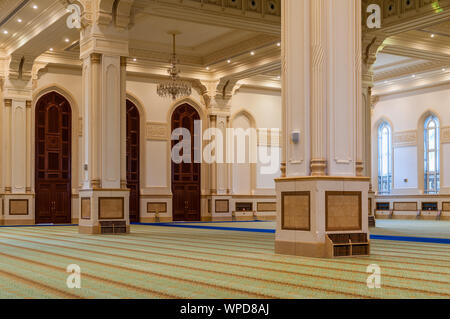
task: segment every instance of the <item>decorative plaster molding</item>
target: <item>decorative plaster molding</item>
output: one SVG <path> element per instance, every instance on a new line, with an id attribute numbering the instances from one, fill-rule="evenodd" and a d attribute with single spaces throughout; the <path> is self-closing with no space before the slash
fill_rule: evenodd
<path id="1" fill-rule="evenodd" d="M 280 35 L 281 26 L 280 22 L 281 14 L 281 0 L 266 0 L 252 1 L 248 0 L 228 1 L 224 1 L 174 0 L 160 0 L 156 1 L 140 0 L 135 0 L 133 7 L 141 12 L 146 14 L 193 22 L 203 21 L 207 24 L 223 27 L 228 27 L 233 26 L 233 28 L 276 35 Z"/>
<path id="2" fill-rule="evenodd" d="M 394 133 L 393 140 L 393 142 L 394 148 L 407 147 L 412 146 L 416 146 L 417 144 L 417 131 L 405 131 L 403 132 L 398 132 Z"/>
<path id="3" fill-rule="evenodd" d="M 415 29 L 419 26 L 425 27 L 434 24 L 439 21 L 448 21 L 450 14 L 450 0 L 442 0 L 438 1 L 432 0 L 411 0 L 407 1 L 381 0 L 362 0 L 362 19 L 364 32 L 374 33 L 383 32 L 389 34 L 395 34 Z M 382 29 L 368 29 L 365 23 L 370 14 L 366 12 L 367 5 L 374 3 L 374 2 L 380 5 L 382 12 Z"/>
<path id="4" fill-rule="evenodd" d="M 387 71 L 381 71 L 375 70 L 374 82 L 377 82 L 407 76 L 413 74 L 421 73 L 426 72 L 438 70 L 442 69 L 446 64 L 441 62 L 433 61 L 427 61 L 425 62 L 419 63 L 402 67 L 397 67 L 394 69 Z"/>
<path id="5" fill-rule="evenodd" d="M 166 123 L 148 122 L 146 125 L 146 139 L 149 140 L 154 140 L 165 141 L 169 139 L 168 130 L 168 124 Z"/>
<path id="6" fill-rule="evenodd" d="M 448 144 L 450 143 L 450 127 L 442 127 L 441 130 L 441 143 Z"/>

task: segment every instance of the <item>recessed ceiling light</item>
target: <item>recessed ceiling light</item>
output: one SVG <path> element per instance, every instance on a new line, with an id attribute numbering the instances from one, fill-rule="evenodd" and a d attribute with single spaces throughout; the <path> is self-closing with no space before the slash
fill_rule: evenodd
<path id="1" fill-rule="evenodd" d="M 412 78 L 415 78 L 416 76 L 417 75 L 412 75 Z"/>
<path id="2" fill-rule="evenodd" d="M 251 51 L 250 53 L 253 57 L 255 55 L 255 51 Z"/>
<path id="3" fill-rule="evenodd" d="M 36 5 L 31 6 L 34 8 L 32 9 L 37 9 L 39 7 Z"/>
<path id="4" fill-rule="evenodd" d="M 277 46 L 280 47 L 281 45 L 280 41 L 279 43 L 278 41 Z"/>
<path id="5" fill-rule="evenodd" d="M 209 66 L 205 68 L 207 69 L 205 70 L 208 70 L 209 72 L 210 68 Z"/>
<path id="6" fill-rule="evenodd" d="M 228 64 L 232 62 L 231 61 L 229 58 L 227 61 Z"/>
<path id="7" fill-rule="evenodd" d="M 67 42 L 71 41 L 67 38 L 63 41 Z"/>
<path id="8" fill-rule="evenodd" d="M 133 58 L 133 61 L 136 62 L 138 60 L 135 58 Z"/>
<path id="9" fill-rule="evenodd" d="M 281 79 L 281 76 L 277 76 L 277 79 Z"/>
<path id="10" fill-rule="evenodd" d="M 53 48 L 48 49 L 51 51 L 53 51 Z"/>
<path id="11" fill-rule="evenodd" d="M 18 17 L 17 22 L 21 23 L 22 21 L 23 20 L 19 18 Z"/>
<path id="12" fill-rule="evenodd" d="M 443 68 L 442 71 L 445 72 L 446 70 L 446 68 Z"/>
<path id="13" fill-rule="evenodd" d="M 8 31 L 6 30 L 3 31 L 4 34 L 8 34 Z"/>
<path id="14" fill-rule="evenodd" d="M 434 38 L 435 36 L 435 34 L 431 34 L 431 38 Z"/>

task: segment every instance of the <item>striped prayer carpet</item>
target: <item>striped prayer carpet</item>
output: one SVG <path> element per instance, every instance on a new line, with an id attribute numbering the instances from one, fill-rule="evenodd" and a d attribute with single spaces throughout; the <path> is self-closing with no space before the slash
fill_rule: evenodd
<path id="1" fill-rule="evenodd" d="M 450 298 L 450 250 L 448 245 L 439 244 L 372 240 L 372 256 L 329 260 L 278 255 L 274 254 L 274 234 L 207 229 L 162 227 L 133 225 L 129 235 L 115 236 L 79 235 L 77 227 L 10 227 L 0 228 L 0 298 L 214 298 L 219 299 L 278 298 Z M 371 263 L 381 266 L 382 289 L 368 289 L 366 282 L 368 276 L 366 269 Z M 66 267 L 75 263 L 81 267 L 81 289 L 68 289 L 66 283 L 68 275 Z"/>

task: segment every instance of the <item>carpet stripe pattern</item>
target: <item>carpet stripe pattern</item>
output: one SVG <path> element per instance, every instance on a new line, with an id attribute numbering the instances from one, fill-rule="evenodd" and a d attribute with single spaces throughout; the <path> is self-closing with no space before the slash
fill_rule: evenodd
<path id="1" fill-rule="evenodd" d="M 2 228 L 0 234 L 0 298 L 218 298 L 222 299 L 245 298 L 450 298 L 450 252 L 447 245 L 438 244 L 372 240 L 372 256 L 366 257 L 329 260 L 278 255 L 274 254 L 274 235 L 267 233 L 251 233 L 219 230 L 145 226 L 132 225 L 132 234 L 120 236 L 80 235 L 75 227 Z M 365 268 L 371 264 L 380 265 L 382 273 L 382 289 L 368 289 L 366 283 L 368 275 Z M 66 269 L 69 264 L 78 264 L 81 268 L 82 289 L 67 289 L 66 280 L 68 276 Z"/>

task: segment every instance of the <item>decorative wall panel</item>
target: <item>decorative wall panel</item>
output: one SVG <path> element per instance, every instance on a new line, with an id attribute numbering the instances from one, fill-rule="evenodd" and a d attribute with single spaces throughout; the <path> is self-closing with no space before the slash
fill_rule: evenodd
<path id="1" fill-rule="evenodd" d="M 418 207 L 417 202 L 394 202 L 394 211 L 417 211 L 418 209 Z"/>
<path id="2" fill-rule="evenodd" d="M 99 219 L 123 219 L 124 217 L 124 198 L 101 198 L 101 197 L 98 199 L 99 203 Z"/>
<path id="3" fill-rule="evenodd" d="M 412 146 L 416 146 L 417 144 L 417 131 L 406 131 L 404 132 L 398 132 L 394 133 L 393 140 L 394 149 L 395 148 Z"/>
<path id="4" fill-rule="evenodd" d="M 11 199 L 9 202 L 9 215 L 17 216 L 22 215 L 28 215 L 28 200 L 24 199 Z"/>
<path id="5" fill-rule="evenodd" d="M 229 211 L 229 200 L 216 200 L 215 203 L 215 212 L 218 213 L 228 213 Z"/>
<path id="6" fill-rule="evenodd" d="M 257 205 L 257 211 L 260 212 L 275 212 L 276 210 L 276 202 L 258 202 Z"/>
<path id="7" fill-rule="evenodd" d="M 90 198 L 81 198 L 81 218 L 84 219 L 91 219 L 91 217 Z"/>
<path id="8" fill-rule="evenodd" d="M 441 143 L 450 143 L 450 127 L 442 127 L 441 130 Z"/>
<path id="9" fill-rule="evenodd" d="M 325 205 L 326 213 L 326 231 L 343 231 L 362 230 L 362 211 L 361 192 L 326 192 L 326 207 Z"/>
<path id="10" fill-rule="evenodd" d="M 150 122 L 146 124 L 146 139 L 149 140 L 168 140 L 169 138 L 168 129 L 168 125 L 165 123 L 156 123 Z"/>
<path id="11" fill-rule="evenodd" d="M 282 194 L 282 209 L 281 213 L 282 217 L 282 229 L 287 230 L 297 230 L 310 231 L 310 192 L 286 192 Z"/>
<path id="12" fill-rule="evenodd" d="M 167 203 L 163 202 L 148 202 L 147 205 L 147 213 L 166 213 L 167 211 Z"/>

